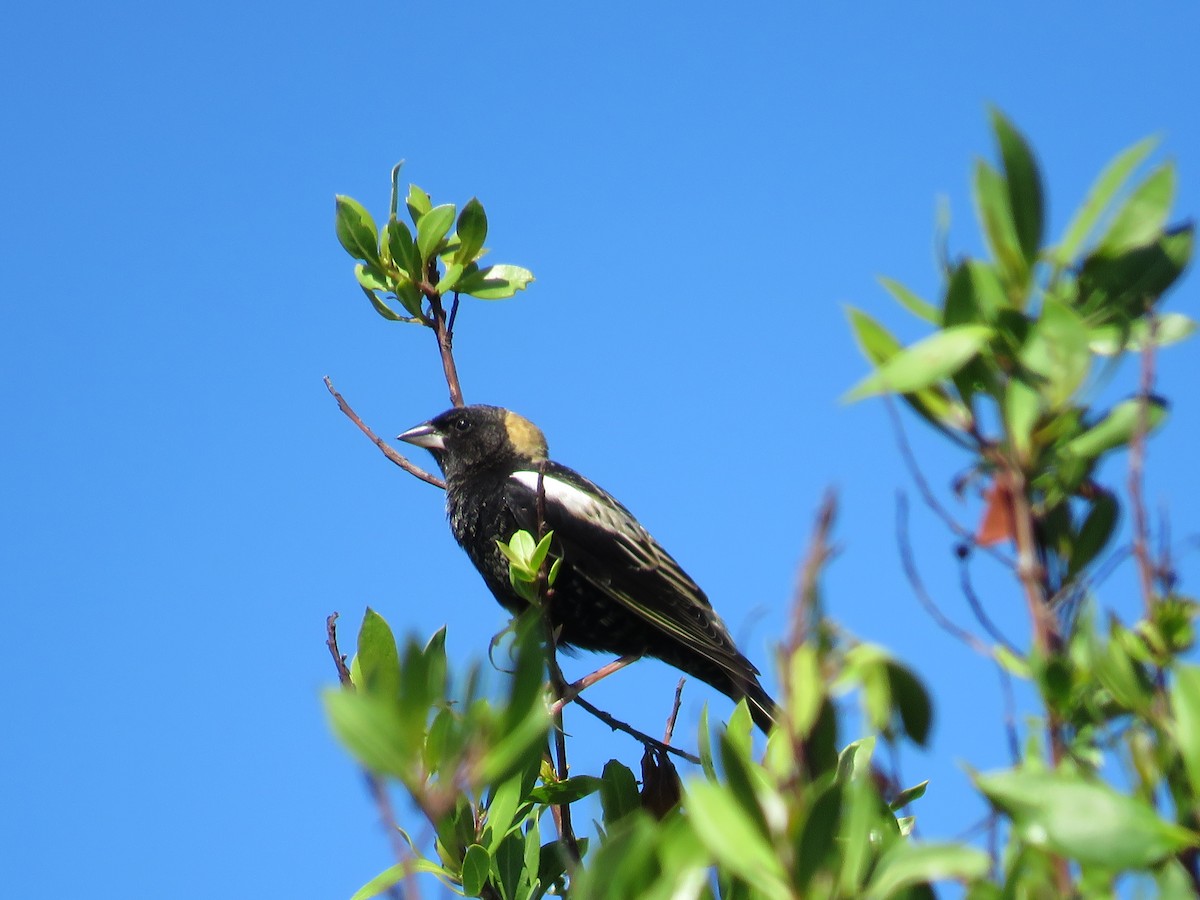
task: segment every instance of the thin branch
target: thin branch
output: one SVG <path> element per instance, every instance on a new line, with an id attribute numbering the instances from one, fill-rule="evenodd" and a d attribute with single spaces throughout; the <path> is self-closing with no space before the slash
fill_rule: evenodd
<path id="1" fill-rule="evenodd" d="M 614 730 L 623 732 L 634 738 L 647 747 L 676 755 L 694 764 L 700 764 L 699 757 L 688 752 L 662 742 L 648 735 L 617 719 L 607 712 L 596 707 L 581 696 L 574 698 L 574 704 L 588 712 Z"/>
<path id="2" fill-rule="evenodd" d="M 334 660 L 340 682 L 343 686 L 351 684 L 351 676 L 346 664 L 346 657 L 339 651 L 336 633 L 336 622 L 340 614 L 335 611 L 327 617 L 326 623 L 327 637 L 326 644 Z"/>
<path id="3" fill-rule="evenodd" d="M 1007 639 L 987 614 L 974 589 L 971 579 L 968 559 L 964 557 L 959 559 L 960 567 L 960 586 L 977 620 L 991 638 L 1015 655 L 1020 656 L 1021 652 L 1014 643 Z"/>
<path id="4" fill-rule="evenodd" d="M 664 734 L 663 743 L 670 746 L 677 718 L 681 705 L 681 696 L 686 678 L 681 677 L 678 682 L 674 693 L 674 697 L 671 712 L 667 720 Z"/>
<path id="5" fill-rule="evenodd" d="M 340 410 L 380 449 L 389 460 L 410 474 L 436 487 L 444 489 L 445 485 L 444 481 L 436 476 L 429 473 L 412 463 L 396 451 L 374 433 L 370 427 L 366 425 L 345 400 L 339 392 L 335 390 L 329 377 L 325 375 L 324 382 L 328 390 L 337 402 Z"/>
<path id="6" fill-rule="evenodd" d="M 555 702 L 550 706 L 551 715 L 558 715 L 566 704 L 575 701 L 584 690 L 612 674 L 640 659 L 640 655 L 628 655 L 619 658 L 568 685 L 564 685 Z"/>
<path id="7" fill-rule="evenodd" d="M 455 290 L 447 324 L 446 329 L 449 337 L 452 342 L 455 323 L 459 307 L 460 297 L 459 292 Z"/>
<path id="8" fill-rule="evenodd" d="M 982 550 L 1009 568 L 1014 568 L 1014 562 L 994 547 L 977 544 L 973 531 L 960 524 L 946 508 L 938 500 L 920 468 L 910 444 L 894 402 L 890 396 L 884 396 L 885 404 L 891 419 L 896 440 L 906 465 L 926 506 L 940 518 L 952 532 L 962 539 L 967 546 Z"/>
<path id="9" fill-rule="evenodd" d="M 1016 572 L 1025 594 L 1033 629 L 1034 645 L 1045 658 L 1058 650 L 1061 641 L 1057 622 L 1047 600 L 1049 592 L 1045 582 L 1046 574 L 1038 553 L 1039 546 L 1033 514 L 1024 473 L 1019 466 L 996 453 L 992 460 L 998 465 L 995 476 L 997 483 L 1012 498 L 1014 537 L 1018 552 Z M 1062 750 L 1059 746 L 1055 753 L 1056 763 Z M 1059 743 L 1052 740 L 1052 750 Z"/>
<path id="10" fill-rule="evenodd" d="M 829 543 L 829 537 L 836 514 L 837 504 L 836 494 L 831 490 L 826 493 L 817 514 L 816 522 L 804 561 L 799 571 L 792 603 L 792 616 L 787 643 L 783 649 L 785 657 L 793 654 L 806 640 L 809 620 L 818 600 L 817 584 L 821 571 L 834 552 Z M 789 679 L 785 677 L 782 683 L 787 684 Z"/>
<path id="11" fill-rule="evenodd" d="M 908 530 L 908 505 L 906 495 L 902 492 L 898 492 L 896 525 L 897 539 L 902 565 L 911 588 L 924 609 L 937 625 L 953 637 L 987 658 L 993 657 L 991 649 L 974 634 L 959 626 L 943 613 L 928 593 L 918 572 L 913 555 Z"/>
<path id="12" fill-rule="evenodd" d="M 448 322 L 441 295 L 434 286 L 438 280 L 437 259 L 430 261 L 426 284 L 422 283 L 421 288 L 430 304 L 431 317 L 452 405 L 456 407 L 465 406 L 452 349 L 452 327 Z M 454 312 L 457 312 L 457 295 L 455 295 Z"/>

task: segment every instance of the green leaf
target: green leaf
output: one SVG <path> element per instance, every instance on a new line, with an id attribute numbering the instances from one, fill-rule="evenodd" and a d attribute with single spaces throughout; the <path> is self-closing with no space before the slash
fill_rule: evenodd
<path id="1" fill-rule="evenodd" d="M 899 792 L 893 801 L 889 804 L 889 808 L 894 811 L 898 811 L 909 805 L 924 796 L 930 781 L 926 780 Z"/>
<path id="2" fill-rule="evenodd" d="M 925 747 L 931 729 L 933 716 L 932 705 L 925 687 L 912 671 L 894 660 L 889 660 L 886 666 L 888 680 L 893 703 L 898 713 L 905 732 L 915 743 Z"/>
<path id="3" fill-rule="evenodd" d="M 927 387 L 955 373 L 980 352 L 992 336 L 992 329 L 984 325 L 959 325 L 946 328 L 908 347 L 878 366 L 876 370 L 843 396 L 843 403 L 886 392 L 907 393 Z"/>
<path id="4" fill-rule="evenodd" d="M 692 825 L 701 841 L 718 862 L 739 878 L 743 879 L 765 897 L 783 900 L 792 896 L 785 883 L 782 867 L 774 849 L 726 788 L 706 781 L 692 783 L 687 792 L 685 805 Z"/>
<path id="5" fill-rule="evenodd" d="M 378 231 L 372 218 L 365 208 L 352 198 L 344 195 L 335 195 L 335 229 L 337 237 L 342 246 L 352 257 L 376 264 L 380 262 L 378 248 Z"/>
<path id="6" fill-rule="evenodd" d="M 788 713 L 794 734 L 804 737 L 808 735 L 816 721 L 824 699 L 824 687 L 815 646 L 806 643 L 796 648 L 788 662 L 789 677 L 787 685 Z"/>
<path id="7" fill-rule="evenodd" d="M 752 764 L 745 749 L 726 732 L 720 736 L 719 747 L 727 785 L 730 793 L 765 837 L 769 837 L 769 831 L 763 811 L 758 802 L 754 785 L 755 776 L 752 770 Z"/>
<path id="8" fill-rule="evenodd" d="M 553 529 L 546 532 L 542 538 L 534 548 L 529 558 L 529 563 L 531 570 L 535 572 L 539 571 L 549 551 L 553 537 Z"/>
<path id="9" fill-rule="evenodd" d="M 456 288 L 462 293 L 486 300 L 505 299 L 511 297 L 519 290 L 523 290 L 535 279 L 529 270 L 517 266 L 501 264 L 487 267 L 465 274 Z"/>
<path id="10" fill-rule="evenodd" d="M 995 322 L 1000 311 L 1011 306 L 999 277 L 992 265 L 976 260 L 971 260 L 958 266 L 951 275 L 942 316 L 942 325 L 954 325 Z"/>
<path id="11" fill-rule="evenodd" d="M 1017 238 L 1027 264 L 1032 267 L 1036 261 L 1042 238 L 1044 213 L 1042 184 L 1034 156 L 1025 139 L 997 109 L 991 109 L 992 125 L 1000 147 L 1008 193 L 1008 199 Z"/>
<path id="12" fill-rule="evenodd" d="M 537 803 L 548 805 L 559 805 L 573 803 L 603 788 L 603 780 L 594 776 L 581 775 L 572 777 L 560 782 L 548 782 L 532 790 L 529 794 L 529 799 Z"/>
<path id="13" fill-rule="evenodd" d="M 389 252 L 395 264 L 411 278 L 419 280 L 424 277 L 421 261 L 412 235 L 407 225 L 398 219 L 392 219 L 387 223 L 385 231 Z"/>
<path id="14" fill-rule="evenodd" d="M 1079 532 L 1072 545 L 1069 560 L 1067 578 L 1073 578 L 1097 557 L 1106 547 L 1114 532 L 1118 517 L 1119 507 L 1115 497 L 1111 493 L 1103 492 L 1094 499 Z"/>
<path id="15" fill-rule="evenodd" d="M 1176 667 L 1170 696 L 1175 744 L 1180 753 L 1194 796 L 1200 795 L 1200 667 L 1180 662 Z"/>
<path id="16" fill-rule="evenodd" d="M 902 395 L 903 399 L 920 415 L 936 428 L 947 432 L 961 429 L 968 419 L 967 411 L 938 385 Z M 861 350 L 866 358 L 877 366 L 892 358 L 903 349 L 899 342 L 880 324 L 866 313 L 848 305 L 846 309 L 852 330 Z"/>
<path id="17" fill-rule="evenodd" d="M 1023 285 L 1028 275 L 1028 267 L 1022 251 L 1011 209 L 1006 181 L 993 167 L 981 160 L 976 160 L 974 187 L 974 198 L 982 229 L 993 256 L 1007 274 L 1010 282 Z"/>
<path id="18" fill-rule="evenodd" d="M 1117 348 L 1130 352 L 1140 352 L 1148 346 L 1159 348 L 1177 343 L 1190 337 L 1197 329 L 1197 322 L 1180 313 L 1166 313 L 1153 317 L 1153 339 L 1151 339 L 1151 316 L 1145 316 L 1133 322 L 1129 329 L 1128 336 L 1122 345 Z M 1093 350 L 1095 345 L 1093 335 Z"/>
<path id="19" fill-rule="evenodd" d="M 1129 250 L 1115 258 L 1094 254 L 1086 259 L 1079 275 L 1079 294 L 1084 300 L 1082 311 L 1090 319 L 1102 323 L 1139 318 L 1146 313 L 1180 276 L 1191 259 L 1194 243 L 1194 227 L 1186 225 L 1171 230 L 1152 244 Z"/>
<path id="20" fill-rule="evenodd" d="M 906 287 L 893 279 L 878 275 L 877 280 L 903 307 L 919 318 L 932 324 L 939 324 L 941 319 L 938 310 L 933 305 L 922 299 Z"/>
<path id="21" fill-rule="evenodd" d="M 486 848 L 478 844 L 471 844 L 467 849 L 463 859 L 462 872 L 462 879 L 463 891 L 467 896 L 478 897 L 484 888 L 491 866 L 491 859 Z"/>
<path id="22" fill-rule="evenodd" d="M 721 738 L 731 740 L 745 758 L 749 759 L 753 751 L 753 723 L 749 711 L 748 703 L 744 700 L 740 700 L 735 706 L 729 718 Z"/>
<path id="23" fill-rule="evenodd" d="M 483 246 L 487 234 L 488 222 L 483 206 L 476 198 L 472 198 L 464 207 L 459 216 L 456 229 L 460 244 L 454 261 L 465 266 L 475 260 Z"/>
<path id="24" fill-rule="evenodd" d="M 402 780 L 410 777 L 422 735 L 404 727 L 398 714 L 394 700 L 376 694 L 338 689 L 328 689 L 323 694 L 325 709 L 335 735 L 365 768 L 378 774 L 394 775 Z"/>
<path id="25" fill-rule="evenodd" d="M 356 685 L 359 689 L 384 698 L 393 699 L 398 696 L 400 688 L 400 676 L 399 657 L 394 635 L 385 619 L 368 606 L 365 612 L 357 642 L 357 660 L 362 673 L 362 681 Z"/>
<path id="26" fill-rule="evenodd" d="M 435 289 L 440 294 L 445 294 L 455 289 L 457 282 L 463 273 L 464 267 L 461 263 L 452 263 L 448 265 L 444 274 L 437 284 Z"/>
<path id="27" fill-rule="evenodd" d="M 876 744 L 876 739 L 873 735 L 855 741 L 847 745 L 839 755 L 836 777 L 839 783 L 847 783 L 855 778 L 860 778 L 868 776 L 870 772 L 870 763 Z"/>
<path id="28" fill-rule="evenodd" d="M 437 875 L 449 888 L 454 886 L 452 876 L 442 867 L 426 859 L 417 858 L 390 867 L 375 877 L 352 895 L 351 900 L 368 900 L 386 892 L 413 874 L 427 873 Z"/>
<path id="29" fill-rule="evenodd" d="M 431 210 L 432 204 L 429 195 L 415 184 L 410 184 L 409 191 L 406 201 L 406 205 L 413 223 L 417 225 L 420 218 Z"/>
<path id="30" fill-rule="evenodd" d="M 525 792 L 525 773 L 519 772 L 492 786 L 491 793 L 486 809 L 486 826 L 483 833 L 486 840 L 486 847 L 493 852 L 513 828 L 513 824 Z"/>
<path id="31" fill-rule="evenodd" d="M 391 321 L 409 321 L 406 317 L 400 315 L 393 310 L 382 301 L 374 291 L 360 285 L 362 291 L 378 314 Z"/>
<path id="32" fill-rule="evenodd" d="M 968 266 L 964 264 L 956 267 L 950 276 L 946 291 L 946 295 L 943 307 L 941 325 L 952 326 L 984 322 L 985 318 L 975 297 L 974 287 Z"/>
<path id="33" fill-rule="evenodd" d="M 361 287 L 367 291 L 381 290 L 386 291 L 390 288 L 385 274 L 375 267 L 360 263 L 355 265 L 355 276 Z"/>
<path id="34" fill-rule="evenodd" d="M 868 724 L 874 732 L 889 733 L 892 720 L 893 706 L 889 680 L 885 662 L 880 659 L 864 662 L 856 668 L 861 683 L 863 708 Z"/>
<path id="35" fill-rule="evenodd" d="M 445 649 L 446 631 L 446 626 L 442 625 L 428 640 L 422 652 L 425 659 L 426 669 L 426 688 L 433 697 L 438 698 L 444 697 L 448 686 L 447 675 L 447 662 Z"/>
<path id="36" fill-rule="evenodd" d="M 985 877 L 990 867 L 990 858 L 982 850 L 962 844 L 944 843 L 914 843 L 899 840 L 883 854 L 869 882 L 865 895 L 868 900 L 883 900 L 897 895 L 906 889 L 923 883 L 954 879 L 965 882 Z"/>
<path id="37" fill-rule="evenodd" d="M 1129 250 L 1147 245 L 1159 236 L 1166 222 L 1175 193 L 1176 181 L 1173 164 L 1165 164 L 1154 171 L 1137 187 L 1116 213 L 1097 249 L 1098 254 L 1111 257 L 1119 255 Z"/>
<path id="38" fill-rule="evenodd" d="M 806 887 L 818 871 L 825 867 L 833 850 L 842 812 L 842 788 L 835 782 L 827 782 L 809 807 L 797 838 L 794 869 L 794 880 L 800 888 Z"/>
<path id="39" fill-rule="evenodd" d="M 1195 890 L 1191 877 L 1186 869 L 1178 859 L 1172 859 L 1160 867 L 1155 874 L 1155 885 L 1157 889 L 1157 896 L 1162 900 L 1195 900 Z"/>
<path id="40" fill-rule="evenodd" d="M 1021 380 L 1013 378 L 1008 383 L 1005 389 L 1004 408 L 1004 417 L 1008 435 L 1019 459 L 1026 463 L 1032 459 L 1033 449 L 1033 434 L 1041 415 L 1041 398 L 1039 393 Z"/>
<path id="41" fill-rule="evenodd" d="M 1088 781 L 1076 775 L 1043 771 L 1011 770 L 974 776 L 977 786 L 994 804 L 1010 814 L 1023 840 L 1032 845 L 1108 871 L 1140 868 L 1151 865 L 1184 848 L 1196 845 L 1200 837 L 1177 825 L 1164 821 L 1142 800 L 1118 792 L 1105 783 Z"/>
<path id="42" fill-rule="evenodd" d="M 408 321 L 420 321 L 422 317 L 424 296 L 416 286 L 411 281 L 406 281 L 398 286 L 397 296 L 403 306 L 411 315 L 413 319 Z"/>
<path id="43" fill-rule="evenodd" d="M 1082 459 L 1096 459 L 1105 452 L 1124 445 L 1131 441 L 1139 425 L 1141 403 L 1136 398 L 1118 403 L 1101 421 L 1067 443 L 1063 448 L 1064 453 Z M 1166 400 L 1151 396 L 1146 403 L 1146 418 L 1147 434 L 1153 433 L 1165 420 L 1167 412 Z"/>
<path id="44" fill-rule="evenodd" d="M 1090 338 L 1087 328 L 1078 314 L 1065 304 L 1046 297 L 1040 316 L 1021 350 L 1020 359 L 1025 367 L 1046 380 L 1040 385 L 1040 392 L 1051 407 L 1056 409 L 1067 405 L 1088 374 L 1091 365 Z"/>
<path id="45" fill-rule="evenodd" d="M 1105 641 L 1093 631 L 1090 640 L 1095 677 L 1118 705 L 1138 715 L 1146 715 L 1150 712 L 1151 694 L 1149 687 L 1139 675 L 1139 671 L 1122 644 L 1117 633 L 1121 628 L 1115 622 L 1109 640 Z"/>
<path id="46" fill-rule="evenodd" d="M 1066 231 L 1063 239 L 1053 253 L 1055 263 L 1063 267 L 1069 266 L 1108 207 L 1112 199 L 1121 188 L 1132 172 L 1149 154 L 1157 144 L 1156 138 L 1146 138 L 1121 153 L 1108 164 L 1092 186 L 1083 205 L 1076 213 Z"/>
<path id="47" fill-rule="evenodd" d="M 435 257 L 439 246 L 449 231 L 454 222 L 456 210 L 454 204 L 444 204 L 433 208 L 422 216 L 417 223 L 417 232 L 416 241 L 417 249 L 423 262 L 427 263 Z"/>
<path id="48" fill-rule="evenodd" d="M 1004 670 L 1013 675 L 1024 680 L 1031 680 L 1032 674 L 1029 663 L 1025 658 L 1015 654 L 1005 646 L 997 644 L 992 649 L 992 655 L 995 660 Z"/>
<path id="49" fill-rule="evenodd" d="M 709 723 L 707 702 L 702 707 L 699 719 L 698 730 L 698 756 L 700 757 L 702 770 L 710 781 L 718 781 L 712 754 L 712 737 Z"/>
<path id="50" fill-rule="evenodd" d="M 847 897 L 861 896 L 865 878 L 869 872 L 871 861 L 879 842 L 873 828 L 879 821 L 877 798 L 869 777 L 855 777 L 846 782 L 843 789 L 843 810 L 839 825 L 838 841 L 843 851 L 839 876 L 840 896 Z"/>
<path id="51" fill-rule="evenodd" d="M 640 800 L 635 777 L 630 769 L 613 758 L 603 768 L 600 788 L 601 802 L 606 825 L 610 825 L 640 808 Z"/>
<path id="52" fill-rule="evenodd" d="M 524 842 L 520 833 L 512 833 L 501 843 L 492 860 L 492 871 L 499 886 L 502 896 L 516 900 L 521 900 L 524 895 L 521 891 L 522 883 L 534 874 L 524 871 Z"/>

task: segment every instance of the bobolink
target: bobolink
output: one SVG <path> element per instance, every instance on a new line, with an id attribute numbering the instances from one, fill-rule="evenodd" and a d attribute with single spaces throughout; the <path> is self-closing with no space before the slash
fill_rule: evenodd
<path id="1" fill-rule="evenodd" d="M 542 432 L 525 418 L 502 408 L 478 405 L 452 409 L 399 435 L 400 440 L 429 449 L 445 475 L 447 511 L 452 531 L 501 605 L 515 615 L 529 605 L 511 587 L 508 562 L 496 545 L 522 529 L 537 535 L 537 481 L 542 471 L 545 527 L 553 532 L 552 555 L 561 559 L 549 615 L 561 645 L 617 655 L 654 656 L 707 683 L 733 699 L 747 699 L 752 718 L 766 732 L 773 722 L 775 704 L 757 680 L 758 671 L 740 652 L 702 590 L 618 501 L 578 473 L 547 458 L 547 444 Z"/>

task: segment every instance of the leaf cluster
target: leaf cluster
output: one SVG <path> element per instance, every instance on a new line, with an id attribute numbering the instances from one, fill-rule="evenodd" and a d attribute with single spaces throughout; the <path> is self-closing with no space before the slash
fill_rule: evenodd
<path id="1" fill-rule="evenodd" d="M 434 310 L 430 307 L 452 292 L 487 300 L 508 299 L 534 280 L 531 272 L 518 266 L 503 264 L 480 266 L 480 261 L 487 253 L 488 220 L 483 206 L 477 198 L 470 199 L 459 212 L 453 203 L 434 206 L 429 195 L 415 184 L 410 185 L 404 202 L 412 227 L 398 216 L 400 163 L 393 169 L 390 213 L 382 231 L 364 206 L 349 196 L 336 196 L 335 232 L 344 250 L 358 261 L 354 273 L 362 291 L 378 314 L 389 320 L 433 326 Z"/>
<path id="2" fill-rule="evenodd" d="M 1155 145 L 1146 139 L 1118 155 L 1102 172 L 1057 244 L 1044 246 L 1044 203 L 1040 171 L 1025 138 L 998 112 L 992 114 L 1001 165 L 978 161 L 974 173 L 974 200 L 990 257 L 946 263 L 940 302 L 932 305 L 891 279 L 882 284 L 903 307 L 935 331 L 905 348 L 878 322 L 860 310 L 850 309 L 851 327 L 874 370 L 846 395 L 852 400 L 877 394 L 895 394 L 936 431 L 971 454 L 971 480 L 986 485 L 987 511 L 975 544 L 1011 543 L 1016 551 L 1012 580 L 1029 604 L 1033 634 L 1027 652 L 1002 644 L 989 650 L 1006 672 L 1033 683 L 1044 710 L 1032 724 L 1022 756 L 1011 769 L 974 775 L 976 786 L 1008 828 L 993 881 L 973 884 L 971 896 L 1043 896 L 1074 891 L 1107 896 L 1119 874 L 1136 870 L 1153 876 L 1163 895 L 1190 895 L 1200 887 L 1200 797 L 1193 729 L 1200 713 L 1197 670 L 1181 658 L 1193 647 L 1197 602 L 1179 593 L 1168 559 L 1150 561 L 1143 523 L 1136 526 L 1134 555 L 1143 576 L 1144 616 L 1129 626 L 1111 614 L 1099 623 L 1092 589 L 1097 563 L 1116 548 L 1121 505 L 1117 489 L 1098 480 L 1102 464 L 1116 452 L 1140 446 L 1166 420 L 1167 402 L 1149 390 L 1153 353 L 1194 333 L 1196 322 L 1182 314 L 1162 311 L 1164 295 L 1179 279 L 1193 254 L 1194 226 L 1168 223 L 1176 183 L 1172 164 L 1158 165 L 1129 191 L 1122 190 Z M 1140 355 L 1138 392 L 1107 407 L 1095 402 L 1098 384 L 1112 375 L 1118 354 Z"/>

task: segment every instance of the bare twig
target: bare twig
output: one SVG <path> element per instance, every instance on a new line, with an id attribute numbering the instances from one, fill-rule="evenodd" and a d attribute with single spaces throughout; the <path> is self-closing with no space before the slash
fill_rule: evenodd
<path id="1" fill-rule="evenodd" d="M 681 677 L 678 682 L 674 693 L 674 697 L 671 712 L 666 723 L 663 740 L 663 744 L 670 745 L 672 738 L 677 718 L 681 705 L 681 697 L 686 678 Z"/>
<path id="2" fill-rule="evenodd" d="M 340 614 L 335 611 L 327 617 L 326 623 L 327 633 L 326 645 L 333 657 L 338 674 L 340 683 L 345 686 L 351 684 L 351 676 L 346 664 L 346 657 L 339 651 L 336 633 L 336 622 Z"/>
<path id="3" fill-rule="evenodd" d="M 565 705 L 576 700 L 582 692 L 601 680 L 640 659 L 639 655 L 628 655 L 619 658 L 568 685 L 564 685 L 550 709 L 552 715 L 558 715 Z"/>
<path id="4" fill-rule="evenodd" d="M 1020 655 L 1020 651 L 1013 642 L 1007 639 L 987 614 L 974 589 L 970 574 L 970 568 L 968 559 L 964 557 L 959 559 L 960 571 L 960 586 L 977 620 L 991 638 L 1015 655 Z"/>
<path id="5" fill-rule="evenodd" d="M 945 615 L 930 596 L 921 579 L 914 560 L 908 532 L 908 503 L 904 492 L 897 492 L 897 516 L 896 523 L 897 539 L 902 565 L 911 588 L 924 609 L 940 628 L 981 655 L 991 658 L 993 654 L 989 647 L 974 634 L 958 625 Z"/>
<path id="6" fill-rule="evenodd" d="M 459 307 L 460 297 L 459 292 L 455 291 L 447 324 L 446 329 L 449 336 L 452 342 L 455 323 Z"/>
<path id="7" fill-rule="evenodd" d="M 335 390 L 329 377 L 325 375 L 324 382 L 328 390 L 337 402 L 340 410 L 380 449 L 389 460 L 410 474 L 434 486 L 444 489 L 445 483 L 440 478 L 425 471 L 412 463 L 396 451 L 374 433 L 370 427 L 366 425 L 345 400 L 339 392 Z"/>
<path id="8" fill-rule="evenodd" d="M 1025 476 L 1020 467 L 997 455 L 996 461 L 1000 464 L 995 476 L 1002 489 L 1007 489 L 1013 508 L 1014 536 L 1018 554 L 1016 572 L 1025 594 L 1033 629 L 1034 646 L 1046 656 L 1057 650 L 1059 642 L 1058 625 L 1047 601 L 1048 595 L 1045 580 L 1045 569 L 1040 560 L 1034 518 L 1027 491 Z"/>
<path id="9" fill-rule="evenodd" d="M 437 262 L 435 258 L 429 262 L 429 270 L 427 274 L 427 283 L 422 283 L 421 288 L 429 301 L 432 321 L 451 401 L 454 407 L 465 406 L 452 349 L 452 324 L 448 321 L 441 295 L 434 286 L 438 280 Z M 451 318 L 456 317 L 457 309 L 457 294 L 456 294 Z"/>
<path id="10" fill-rule="evenodd" d="M 799 571 L 792 603 L 792 615 L 787 643 L 783 649 L 784 658 L 794 653 L 806 640 L 809 620 L 818 600 L 817 584 L 822 569 L 834 552 L 829 543 L 829 535 L 836 515 L 837 495 L 831 490 L 825 494 L 818 512 L 813 532 L 804 561 Z M 783 677 L 783 683 L 787 684 L 790 679 Z"/>
<path id="11" fill-rule="evenodd" d="M 617 719 L 607 712 L 596 707 L 580 695 L 573 700 L 574 704 L 580 707 L 613 729 L 627 734 L 637 740 L 645 746 L 667 753 L 676 755 L 694 764 L 700 764 L 699 757 L 688 752 L 662 742 L 648 735 Z"/>
<path id="12" fill-rule="evenodd" d="M 994 547 L 979 545 L 975 539 L 974 532 L 958 522 L 936 497 L 918 464 L 914 453 L 909 443 L 898 412 L 892 398 L 885 395 L 884 400 L 890 416 L 897 442 L 906 465 L 926 506 L 938 516 L 952 532 L 962 539 L 967 546 L 982 550 L 1009 568 L 1014 568 L 1014 562 Z"/>

